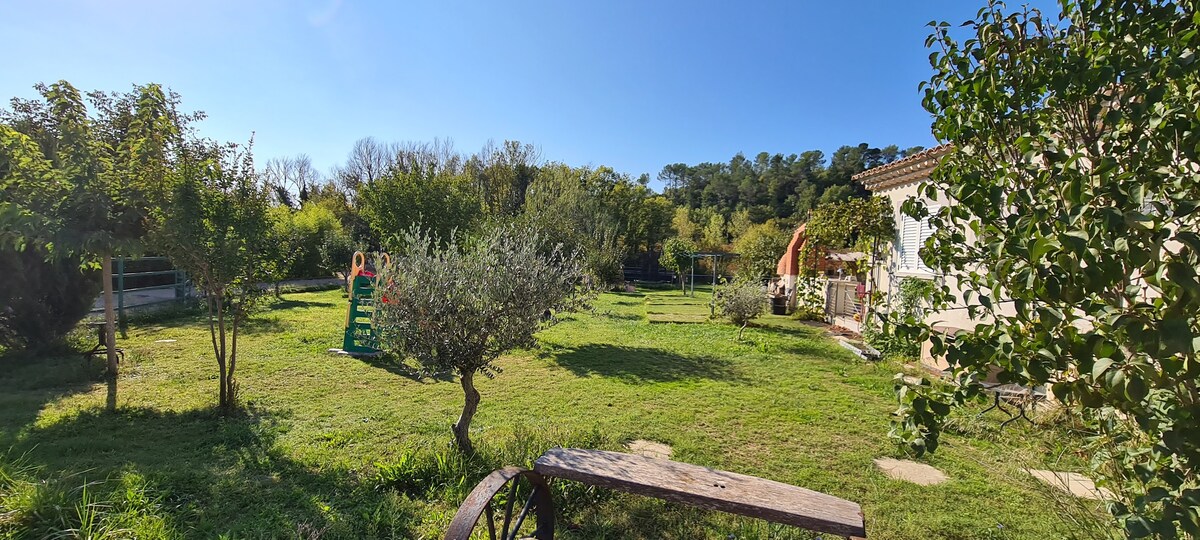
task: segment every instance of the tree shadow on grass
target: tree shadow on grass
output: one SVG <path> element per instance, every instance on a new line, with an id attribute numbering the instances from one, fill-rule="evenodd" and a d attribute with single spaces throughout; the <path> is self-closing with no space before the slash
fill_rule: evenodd
<path id="1" fill-rule="evenodd" d="M 591 344 L 555 353 L 551 356 L 559 365 L 582 377 L 599 376 L 617 378 L 631 383 L 660 382 L 705 379 L 739 382 L 745 379 L 737 365 L 729 360 L 710 356 L 693 357 L 681 355 L 660 349 L 600 344 Z"/>
<path id="2" fill-rule="evenodd" d="M 422 384 L 430 384 L 436 382 L 453 382 L 455 378 L 452 373 L 446 372 L 435 373 L 431 375 L 426 373 L 393 354 L 383 354 L 370 356 L 357 356 L 353 358 L 373 367 L 384 370 Z"/>
<path id="3" fill-rule="evenodd" d="M 643 320 L 644 316 L 637 313 L 621 313 L 613 311 L 598 311 L 595 315 L 606 318 L 621 320 Z"/>
<path id="4" fill-rule="evenodd" d="M 33 422 L 47 403 L 79 393 L 91 391 L 96 385 L 103 384 L 104 365 L 102 357 L 87 362 L 79 353 L 40 357 L 8 356 L 0 357 L 0 451 L 11 446 L 22 429 Z"/>
<path id="5" fill-rule="evenodd" d="M 119 476 L 133 474 L 145 480 L 153 495 L 162 499 L 157 508 L 182 537 L 210 538 L 225 534 L 235 537 L 293 537 L 300 529 L 324 531 L 332 536 L 367 537 L 410 537 L 419 520 L 412 505 L 363 485 L 356 473 L 343 467 L 300 463 L 274 444 L 277 436 L 287 430 L 286 422 L 257 410 L 226 417 L 209 408 L 176 412 L 145 408 L 125 408 L 113 413 L 91 408 L 25 431 L 10 449 L 51 477 L 72 475 L 80 482 L 108 479 L 90 490 L 101 494 Z"/>
<path id="6" fill-rule="evenodd" d="M 327 308 L 336 305 L 332 302 L 316 301 L 286 299 L 273 301 L 265 307 L 267 311 L 274 311 L 298 308 Z"/>
<path id="7" fill-rule="evenodd" d="M 273 334 L 286 332 L 289 328 L 278 315 L 270 315 L 268 316 L 259 316 L 251 317 L 240 325 L 239 332 L 244 335 L 267 334 Z"/>

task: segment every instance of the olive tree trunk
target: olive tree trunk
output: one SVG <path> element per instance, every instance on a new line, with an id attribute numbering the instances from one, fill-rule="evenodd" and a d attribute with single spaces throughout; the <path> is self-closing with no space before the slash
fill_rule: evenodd
<path id="1" fill-rule="evenodd" d="M 461 373 L 460 381 L 465 397 L 462 413 L 452 428 L 459 451 L 465 454 L 473 454 L 473 446 L 469 437 L 470 424 L 481 400 L 480 394 L 474 386 L 473 381 L 474 371 Z"/>

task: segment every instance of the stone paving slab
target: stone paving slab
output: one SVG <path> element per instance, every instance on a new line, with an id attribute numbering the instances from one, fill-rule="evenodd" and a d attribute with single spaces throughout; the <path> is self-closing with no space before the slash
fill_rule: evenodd
<path id="1" fill-rule="evenodd" d="M 662 459 L 670 459 L 672 455 L 673 451 L 672 447 L 666 444 L 640 439 L 632 441 L 627 445 L 630 453 L 641 455 L 647 457 Z"/>
<path id="2" fill-rule="evenodd" d="M 1041 482 L 1078 497 L 1093 500 L 1114 499 L 1113 493 L 1107 489 L 1097 487 L 1091 479 L 1079 473 L 1029 469 L 1029 473 Z"/>
<path id="3" fill-rule="evenodd" d="M 933 485 L 942 483 L 949 480 L 948 476 L 940 470 L 928 465 L 908 460 L 899 460 L 891 458 L 878 458 L 873 460 L 881 472 L 894 479 L 906 481 L 921 485 Z"/>

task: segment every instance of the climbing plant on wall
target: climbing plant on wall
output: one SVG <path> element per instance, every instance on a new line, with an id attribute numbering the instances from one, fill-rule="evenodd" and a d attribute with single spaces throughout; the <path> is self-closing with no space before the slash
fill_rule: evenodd
<path id="1" fill-rule="evenodd" d="M 895 237 L 896 228 L 892 205 L 887 198 L 877 196 L 865 199 L 852 199 L 841 202 L 821 205 L 812 211 L 806 225 L 807 240 L 801 254 L 801 265 L 811 272 L 816 270 L 815 262 L 819 254 L 828 249 L 852 248 L 865 253 L 872 259 L 878 258 L 886 245 Z"/>

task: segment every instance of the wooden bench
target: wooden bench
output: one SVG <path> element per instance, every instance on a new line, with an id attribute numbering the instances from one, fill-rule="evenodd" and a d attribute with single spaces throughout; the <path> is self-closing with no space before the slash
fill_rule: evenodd
<path id="1" fill-rule="evenodd" d="M 535 461 L 532 472 L 510 467 L 495 472 L 479 484 L 460 508 L 445 536 L 446 540 L 466 540 L 474 529 L 480 516 L 485 514 L 490 539 L 534 538 L 544 540 L 553 539 L 553 506 L 544 477 L 558 478 L 694 506 L 757 518 L 819 532 L 854 538 L 866 538 L 863 512 L 858 504 L 823 493 L 756 477 L 661 459 L 608 451 L 557 448 L 548 451 Z M 504 505 L 504 520 L 498 524 L 491 500 L 506 484 L 510 486 Z M 522 497 L 526 500 L 514 518 L 513 512 Z M 533 530 L 529 532 L 519 532 L 527 523 Z M 519 484 L 522 479 L 528 484 L 523 491 Z M 526 520 L 532 510 L 535 520 Z"/>

